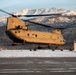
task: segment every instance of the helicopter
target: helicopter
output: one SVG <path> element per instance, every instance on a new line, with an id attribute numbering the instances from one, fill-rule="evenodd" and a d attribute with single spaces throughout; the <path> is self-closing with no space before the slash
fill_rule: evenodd
<path id="1" fill-rule="evenodd" d="M 37 48 L 34 49 L 40 49 L 41 47 L 39 46 L 42 44 L 47 45 L 48 48 L 51 48 L 53 46 L 57 47 L 59 45 L 64 45 L 66 41 L 65 40 L 63 37 L 60 29 L 65 29 L 63 28 L 57 28 L 43 24 L 38 23 L 27 20 L 22 20 L 17 17 L 31 17 L 46 16 L 56 15 L 59 16 L 63 14 L 59 13 L 55 14 L 57 13 L 54 14 L 48 14 L 34 15 L 14 15 L 0 9 L 0 11 L 10 15 L 12 16 L 7 18 L 7 23 L 5 32 L 9 38 L 13 41 L 12 46 L 14 46 L 18 43 L 20 43 L 24 44 L 28 43 L 32 44 L 32 43 L 36 44 L 40 44 L 39 45 Z M 54 30 L 50 32 L 40 31 L 34 30 L 30 30 L 26 24 L 25 23 L 25 22 L 29 22 L 35 24 L 47 27 L 54 28 Z"/>

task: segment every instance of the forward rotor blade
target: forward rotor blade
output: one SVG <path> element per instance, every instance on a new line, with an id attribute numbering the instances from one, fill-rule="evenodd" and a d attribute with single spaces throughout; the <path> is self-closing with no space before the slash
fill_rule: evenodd
<path id="1" fill-rule="evenodd" d="M 5 11 L 1 9 L 0 10 L 0 11 L 5 13 L 14 17 L 32 17 L 45 16 L 56 16 L 54 15 L 58 16 L 62 15 L 62 13 L 58 13 L 50 14 L 45 14 L 33 15 L 14 15 Z"/>
<path id="2" fill-rule="evenodd" d="M 54 14 L 45 14 L 35 15 L 16 15 L 19 17 L 33 17 L 44 16 L 52 16 L 53 15 L 53 16 L 57 15 L 58 16 L 62 15 L 62 13 L 58 13 Z"/>
<path id="3" fill-rule="evenodd" d="M 5 11 L 0 9 L 0 11 L 5 13 L 14 17 L 18 17 Z"/>

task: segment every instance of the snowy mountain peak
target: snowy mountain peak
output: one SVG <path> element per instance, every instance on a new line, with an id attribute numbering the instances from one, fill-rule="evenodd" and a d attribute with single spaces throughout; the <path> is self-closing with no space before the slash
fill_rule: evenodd
<path id="1" fill-rule="evenodd" d="M 76 12 L 72 10 L 67 10 L 67 11 L 66 15 L 70 16 L 71 15 L 76 15 Z"/>

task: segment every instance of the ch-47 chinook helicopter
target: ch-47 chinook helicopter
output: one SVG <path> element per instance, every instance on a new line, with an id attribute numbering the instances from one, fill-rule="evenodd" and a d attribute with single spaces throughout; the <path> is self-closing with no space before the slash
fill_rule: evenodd
<path id="1" fill-rule="evenodd" d="M 18 43 L 29 43 L 40 44 L 38 45 L 42 44 L 46 44 L 48 47 L 52 47 L 50 46 L 55 45 L 56 46 L 65 44 L 65 41 L 62 35 L 61 30 L 56 28 L 57 29 L 54 28 L 54 30 L 51 32 L 47 32 L 32 30 L 30 30 L 26 24 L 25 26 L 25 23 L 26 22 L 28 22 L 40 25 L 47 27 L 49 27 L 53 28 L 52 26 L 50 26 L 38 23 L 32 22 L 28 20 L 24 20 L 26 21 L 25 22 L 23 20 L 22 20 L 17 17 L 24 17 L 22 16 L 27 17 L 32 17 L 45 16 L 58 15 L 58 16 L 62 14 L 61 13 L 53 14 L 49 14 L 35 15 L 16 15 L 18 16 L 9 13 L 5 11 L 1 10 L 0 11 L 10 15 L 12 16 L 7 18 L 7 22 L 6 31 L 5 32 L 8 36 L 13 42 L 12 46 L 13 44 L 13 46 L 17 44 Z M 39 45 L 38 48 L 40 47 Z"/>

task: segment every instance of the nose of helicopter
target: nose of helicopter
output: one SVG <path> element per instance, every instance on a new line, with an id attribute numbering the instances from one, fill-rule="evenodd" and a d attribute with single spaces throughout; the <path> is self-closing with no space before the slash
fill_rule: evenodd
<path id="1" fill-rule="evenodd" d="M 8 37 L 14 42 L 18 43 L 22 43 L 24 41 L 20 39 L 15 36 L 10 30 L 6 30 L 5 32 Z"/>

